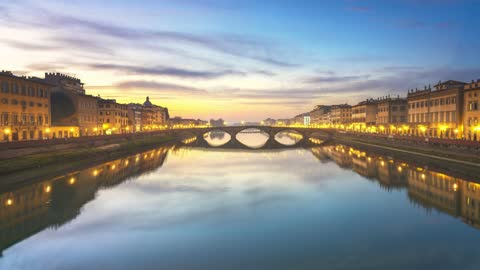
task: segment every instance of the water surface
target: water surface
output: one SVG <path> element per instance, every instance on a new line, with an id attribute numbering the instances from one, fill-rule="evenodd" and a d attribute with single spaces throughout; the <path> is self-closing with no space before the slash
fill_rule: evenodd
<path id="1" fill-rule="evenodd" d="M 181 147 L 160 148 L 74 172 L 68 172 L 56 178 L 43 180 L 0 194 L 0 269 L 260 269 L 480 269 L 480 233 L 478 226 L 480 219 L 480 185 L 411 164 L 340 145 L 321 146 L 307 149 L 269 150 L 246 150 L 223 149 L 217 145 L 213 148 Z M 217 134 L 210 139 L 223 142 L 224 138 Z M 244 134 L 248 140 L 253 140 L 250 134 Z"/>

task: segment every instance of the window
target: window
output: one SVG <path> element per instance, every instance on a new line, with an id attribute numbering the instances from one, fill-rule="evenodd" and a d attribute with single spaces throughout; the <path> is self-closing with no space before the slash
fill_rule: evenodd
<path id="1" fill-rule="evenodd" d="M 11 102 L 11 104 L 16 105 L 18 105 L 18 101 L 16 99 L 12 99 Z"/>
<path id="2" fill-rule="evenodd" d="M 2 113 L 2 116 L 1 121 L 2 125 L 6 126 L 9 125 L 9 114 L 7 113 Z"/>
<path id="3" fill-rule="evenodd" d="M 26 87 L 23 85 L 21 87 L 21 95 L 25 95 L 23 96 L 27 95 Z"/>
<path id="4" fill-rule="evenodd" d="M 37 107 L 43 107 L 43 104 L 41 103 L 37 103 Z"/>
<path id="5" fill-rule="evenodd" d="M 1 103 L 4 104 L 8 104 L 8 99 L 5 99 L 5 98 L 1 100 Z"/>
<path id="6" fill-rule="evenodd" d="M 37 121 L 38 125 L 43 125 L 43 116 L 42 115 L 38 115 L 38 120 Z"/>
<path id="7" fill-rule="evenodd" d="M 35 116 L 34 115 L 30 115 L 30 124 L 33 125 L 35 124 Z"/>
<path id="8" fill-rule="evenodd" d="M 19 118 L 18 120 L 18 114 L 12 114 L 12 123 L 13 125 L 17 125 L 18 123 Z"/>
<path id="9" fill-rule="evenodd" d="M 12 93 L 14 94 L 18 94 L 19 92 L 19 87 L 17 83 L 14 83 L 13 86 Z"/>
<path id="10" fill-rule="evenodd" d="M 34 107 L 35 103 L 33 102 L 29 102 L 29 106 L 32 107 Z"/>
<path id="11" fill-rule="evenodd" d="M 35 95 L 35 91 L 36 92 L 34 88 L 33 87 L 29 87 L 28 91 L 28 95 L 32 97 L 36 96 Z"/>
<path id="12" fill-rule="evenodd" d="M 2 92 L 5 93 L 9 93 L 9 83 L 7 81 L 3 81 L 2 84 Z"/>
<path id="13" fill-rule="evenodd" d="M 451 103 L 454 104 L 456 104 L 456 97 L 452 97 Z"/>

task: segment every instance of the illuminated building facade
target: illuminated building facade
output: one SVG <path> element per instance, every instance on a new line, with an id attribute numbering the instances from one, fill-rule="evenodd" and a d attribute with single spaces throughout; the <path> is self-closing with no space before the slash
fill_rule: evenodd
<path id="1" fill-rule="evenodd" d="M 379 133 L 388 134 L 396 134 L 405 133 L 408 131 L 407 120 L 408 115 L 407 104 L 407 100 L 404 98 L 392 98 L 389 97 L 378 100 L 378 109 L 376 117 L 376 123 Z"/>
<path id="2" fill-rule="evenodd" d="M 407 96 L 408 104 L 408 118 L 410 126 L 410 131 L 412 135 L 419 136 L 424 136 L 440 138 L 448 138 L 452 139 L 461 137 L 463 133 L 462 131 L 463 95 L 463 90 L 466 83 L 451 80 L 446 82 L 435 85 L 435 91 L 429 88 L 419 91 L 410 91 Z"/>
<path id="3" fill-rule="evenodd" d="M 129 126 L 128 111 L 128 105 L 122 104 L 117 103 L 115 99 L 99 99 L 98 102 L 99 106 L 98 115 L 99 119 L 102 129 L 102 134 L 106 135 L 117 134 L 123 134 L 127 133 L 132 132 L 132 128 Z"/>
<path id="4" fill-rule="evenodd" d="M 330 114 L 331 121 L 333 125 L 345 125 L 349 124 L 352 120 L 352 106 L 347 104 L 339 104 L 341 105 L 336 105 L 332 106 L 331 111 L 331 116 Z"/>
<path id="5" fill-rule="evenodd" d="M 368 99 L 368 100 L 361 102 L 356 105 L 352 107 L 352 119 L 353 129 L 356 131 L 366 131 L 368 127 L 376 125 L 377 105 L 377 101 L 372 99 Z"/>
<path id="6" fill-rule="evenodd" d="M 464 90 L 463 120 L 464 138 L 468 140 L 480 141 L 480 110 L 479 106 L 480 100 L 480 80 L 477 80 L 465 85 Z"/>
<path id="7" fill-rule="evenodd" d="M 19 141 L 45 139 L 50 137 L 51 114 L 50 97 L 52 85 L 48 84 L 37 78 L 18 77 L 7 71 L 2 71 L 0 74 L 0 111 L 1 115 L 0 122 L 0 141 Z"/>

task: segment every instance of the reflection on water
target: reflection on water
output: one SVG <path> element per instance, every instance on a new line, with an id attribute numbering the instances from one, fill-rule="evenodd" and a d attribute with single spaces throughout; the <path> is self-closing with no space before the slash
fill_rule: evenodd
<path id="1" fill-rule="evenodd" d="M 284 131 L 277 133 L 275 136 L 275 140 L 284 145 L 294 145 L 298 143 L 299 141 L 303 139 L 303 136 L 297 132 L 293 131 Z"/>
<path id="2" fill-rule="evenodd" d="M 204 135 L 204 139 L 208 142 L 208 144 L 215 147 L 216 146 L 221 146 L 227 143 L 231 140 L 231 136 L 227 133 L 223 131 L 213 131 L 209 132 Z"/>
<path id="3" fill-rule="evenodd" d="M 269 138 L 269 135 L 262 131 L 257 129 L 246 129 L 239 133 L 238 133 L 236 137 L 239 142 L 249 147 L 250 148 L 259 148 L 265 145 Z"/>
<path id="4" fill-rule="evenodd" d="M 0 194 L 0 269 L 468 269 L 477 269 L 480 265 L 477 248 L 480 236 L 480 185 L 409 163 L 365 152 L 341 145 L 314 148 L 258 152 L 180 147 L 160 148 L 35 183 Z"/>

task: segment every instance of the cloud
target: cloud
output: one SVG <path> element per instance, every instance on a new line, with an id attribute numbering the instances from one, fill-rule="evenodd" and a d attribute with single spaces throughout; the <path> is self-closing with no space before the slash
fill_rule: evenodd
<path id="1" fill-rule="evenodd" d="M 363 79 L 367 79 L 371 76 L 369 75 L 363 75 L 359 76 L 317 76 L 309 78 L 304 82 L 311 83 L 342 83 L 346 82 L 357 81 Z"/>
<path id="2" fill-rule="evenodd" d="M 179 94 L 207 94 L 207 91 L 192 87 L 179 85 L 170 83 L 166 83 L 151 81 L 124 81 L 113 86 L 125 90 L 135 90 L 142 89 L 153 90 L 157 92 L 161 92 Z"/>
<path id="3" fill-rule="evenodd" d="M 150 30 L 134 28 L 112 24 L 71 16 L 53 13 L 47 10 L 37 8 L 36 14 L 41 14 L 38 16 L 25 18 L 11 17 L 4 21 L 10 25 L 34 27 L 41 27 L 46 29 L 50 29 L 54 28 L 57 32 L 65 31 L 78 33 L 83 31 L 87 31 L 86 35 L 90 36 L 96 34 L 106 37 L 113 38 L 125 41 L 130 44 L 133 42 L 138 45 L 137 48 L 144 48 L 146 42 L 162 44 L 173 44 L 177 47 L 186 46 L 195 46 L 210 50 L 215 52 L 256 61 L 273 66 L 282 67 L 295 67 L 299 65 L 277 58 L 278 53 L 274 53 L 274 45 L 264 40 L 248 38 L 248 37 L 236 35 L 199 35 L 191 33 L 171 31 L 154 30 Z M 99 40 L 95 40 L 97 44 L 105 41 Z M 59 35 L 66 35 L 64 32 Z"/>
<path id="4" fill-rule="evenodd" d="M 1 43 L 10 47 L 25 50 L 34 50 L 43 51 L 47 50 L 49 51 L 62 49 L 61 48 L 60 46 L 50 45 L 45 45 L 25 42 L 2 38 L 2 40 L 0 40 L 0 44 Z"/>
<path id="5" fill-rule="evenodd" d="M 108 64 L 89 64 L 89 68 L 103 70 L 112 70 L 122 72 L 129 74 L 142 75 L 151 75 L 166 76 L 184 78 L 194 78 L 209 79 L 232 75 L 243 76 L 247 74 L 239 71 L 232 70 L 210 71 L 197 71 L 179 68 L 161 66 L 151 67 L 144 67 L 128 65 Z"/>

